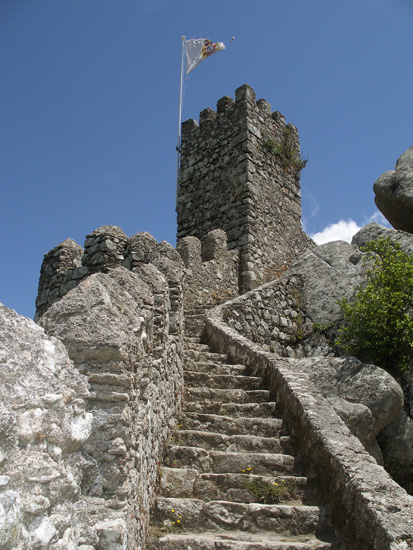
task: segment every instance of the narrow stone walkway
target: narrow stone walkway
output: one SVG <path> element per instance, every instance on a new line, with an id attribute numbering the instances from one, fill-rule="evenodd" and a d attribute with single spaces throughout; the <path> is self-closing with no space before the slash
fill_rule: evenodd
<path id="1" fill-rule="evenodd" d="M 295 455 L 293 442 L 286 432 L 283 420 L 277 416 L 276 403 L 269 402 L 270 396 L 259 378 L 249 376 L 245 366 L 228 364 L 226 356 L 210 352 L 209 347 L 199 342 L 205 318 L 203 314 L 186 314 L 186 352 L 184 412 L 172 437 L 164 463 L 159 472 L 159 488 L 151 520 L 152 539 L 148 546 L 153 549 L 168 550 L 344 550 L 344 545 L 336 539 L 331 525 L 328 505 L 320 505 L 315 481 L 302 475 L 302 465 Z"/>

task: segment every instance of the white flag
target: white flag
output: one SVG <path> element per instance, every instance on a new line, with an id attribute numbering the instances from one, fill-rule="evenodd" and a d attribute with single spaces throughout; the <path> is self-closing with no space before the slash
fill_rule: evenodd
<path id="1" fill-rule="evenodd" d="M 200 39 L 191 39 L 185 41 L 186 65 L 186 76 L 200 63 L 208 57 L 213 54 L 219 51 L 222 51 L 226 49 L 224 43 L 221 42 L 217 43 L 212 43 L 211 40 L 202 38 Z"/>

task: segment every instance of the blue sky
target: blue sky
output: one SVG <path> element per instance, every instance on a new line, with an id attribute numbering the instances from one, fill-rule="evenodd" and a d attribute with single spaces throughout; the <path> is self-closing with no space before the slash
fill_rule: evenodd
<path id="1" fill-rule="evenodd" d="M 396 160 L 413 142 L 413 0 L 209 0 L 0 0 L 0 175 L 1 193 L 0 210 L 1 238 L 0 302 L 32 318 L 40 268 L 44 254 L 69 236 L 82 245 L 86 235 L 102 225 L 118 225 L 129 235 L 144 230 L 175 245 L 176 227 L 175 188 L 181 34 L 188 38 L 205 37 L 225 43 L 228 49 L 215 55 L 197 67 L 185 82 L 183 119 L 196 118 L 205 107 L 215 108 L 218 99 L 246 83 L 300 130 L 302 152 L 310 159 L 301 176 L 304 228 L 311 235 L 333 225 L 333 238 L 377 218 L 372 185 L 383 172 L 394 168 Z"/>

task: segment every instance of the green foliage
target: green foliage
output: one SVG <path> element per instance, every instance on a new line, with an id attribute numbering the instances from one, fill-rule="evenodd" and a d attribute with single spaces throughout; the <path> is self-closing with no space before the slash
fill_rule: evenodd
<path id="1" fill-rule="evenodd" d="M 390 370 L 405 370 L 413 357 L 413 258 L 402 251 L 400 246 L 387 238 L 381 238 L 366 245 L 362 250 L 371 254 L 372 266 L 367 269 L 366 283 L 359 288 L 354 298 L 351 302 L 344 298 L 338 302 L 344 315 L 344 325 L 339 331 L 336 343 L 349 353 L 356 356 L 364 362 L 371 362 Z"/>
<path id="2" fill-rule="evenodd" d="M 326 332 L 330 327 L 329 325 L 321 324 L 323 323 L 314 322 L 312 326 L 313 332 L 321 334 L 322 333 Z"/>
<path id="3" fill-rule="evenodd" d="M 272 154 L 280 160 L 282 166 L 285 170 L 294 169 L 301 171 L 306 165 L 309 159 L 303 159 L 297 149 L 294 135 L 291 128 L 287 125 L 282 139 L 279 144 L 273 137 L 264 142 L 264 147 Z"/>

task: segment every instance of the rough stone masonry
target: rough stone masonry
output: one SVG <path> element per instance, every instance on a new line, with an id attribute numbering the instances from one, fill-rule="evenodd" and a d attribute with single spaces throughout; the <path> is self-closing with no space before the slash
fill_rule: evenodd
<path id="1" fill-rule="evenodd" d="M 185 121 L 182 128 L 182 148 L 177 207 L 178 239 L 192 235 L 203 241 L 210 230 L 222 229 L 227 233 L 229 250 L 238 249 L 240 254 L 239 283 L 240 292 L 244 292 L 275 278 L 283 271 L 303 252 L 314 244 L 302 230 L 301 215 L 300 169 L 305 165 L 300 156 L 300 147 L 297 129 L 291 124 L 287 125 L 283 116 L 278 112 L 271 113 L 271 105 L 263 99 L 256 101 L 254 90 L 246 84 L 235 91 L 235 101 L 226 95 L 217 102 L 217 111 L 208 108 L 200 113 L 199 124 L 194 120 Z"/>

